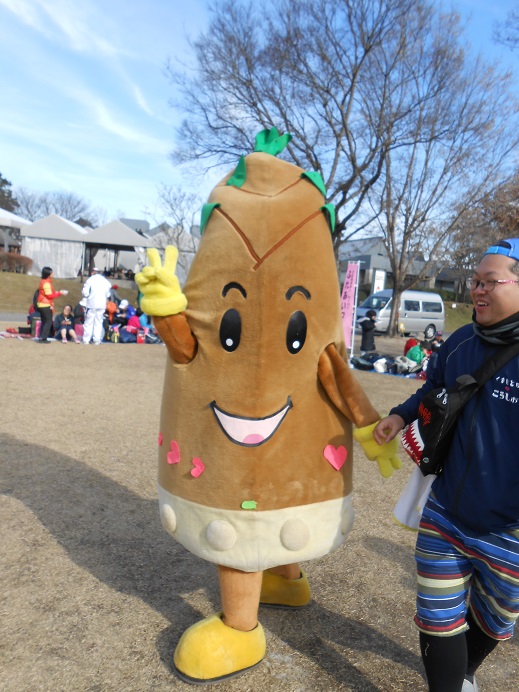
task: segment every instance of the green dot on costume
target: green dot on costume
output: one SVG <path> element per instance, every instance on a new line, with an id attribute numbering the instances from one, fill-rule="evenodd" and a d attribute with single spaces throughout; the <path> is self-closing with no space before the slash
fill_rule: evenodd
<path id="1" fill-rule="evenodd" d="M 241 508 L 247 510 L 252 510 L 256 509 L 257 505 L 256 501 L 252 500 L 246 500 L 248 501 L 243 501 L 241 504 Z"/>
<path id="2" fill-rule="evenodd" d="M 324 182 L 322 177 L 320 173 L 316 171 L 306 171 L 301 174 L 301 178 L 306 178 L 322 193 L 325 198 L 326 196 L 326 190 Z"/>
<path id="3" fill-rule="evenodd" d="M 201 212 L 200 235 L 202 235 L 204 231 L 208 221 L 214 209 L 221 206 L 220 203 L 208 203 L 203 205 Z"/>

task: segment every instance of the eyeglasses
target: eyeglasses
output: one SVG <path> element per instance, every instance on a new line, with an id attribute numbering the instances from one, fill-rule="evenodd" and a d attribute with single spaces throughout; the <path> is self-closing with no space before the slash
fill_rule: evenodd
<path id="1" fill-rule="evenodd" d="M 466 285 L 469 290 L 473 290 L 480 289 L 489 292 L 493 291 L 497 284 L 504 284 L 519 283 L 519 280 L 492 280 L 482 281 L 478 279 L 474 278 L 468 278 L 466 281 Z"/>

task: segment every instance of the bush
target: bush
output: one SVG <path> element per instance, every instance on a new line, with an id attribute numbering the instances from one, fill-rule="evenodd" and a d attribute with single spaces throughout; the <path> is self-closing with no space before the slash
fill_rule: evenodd
<path id="1" fill-rule="evenodd" d="M 0 252 L 0 270 L 3 271 L 21 273 L 26 274 L 33 264 L 33 260 L 17 253 L 7 252 L 9 253 Z"/>

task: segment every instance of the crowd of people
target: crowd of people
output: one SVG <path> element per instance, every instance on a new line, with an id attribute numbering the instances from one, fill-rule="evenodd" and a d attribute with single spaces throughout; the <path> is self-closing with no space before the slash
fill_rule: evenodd
<path id="1" fill-rule="evenodd" d="M 53 284 L 53 269 L 45 266 L 42 271 L 40 285 L 34 294 L 26 322 L 31 326 L 31 331 L 39 344 L 48 344 L 53 337 L 63 343 L 90 344 L 98 345 L 104 342 L 119 343 L 162 343 L 153 326 L 151 318 L 142 312 L 139 305 L 139 293 L 137 297 L 137 308 L 130 304 L 128 300 L 120 298 L 117 292 L 118 286 L 111 284 L 106 275 L 95 267 L 82 288 L 82 298 L 77 305 L 65 304 L 59 313 L 55 313 L 54 299 L 68 294 L 67 290 L 55 290 Z"/>
<path id="2" fill-rule="evenodd" d="M 394 357 L 377 353 L 375 343 L 375 334 L 377 315 L 375 310 L 371 309 L 357 322 L 361 329 L 361 336 L 360 353 L 361 361 L 353 358 L 353 364 L 358 367 L 365 363 L 365 369 L 374 369 L 379 372 L 388 372 L 392 374 L 411 374 L 415 377 L 425 379 L 427 369 L 435 366 L 438 356 L 438 352 L 444 341 L 442 331 L 437 331 L 432 339 L 420 341 L 411 337 L 405 342 L 402 356 Z"/>

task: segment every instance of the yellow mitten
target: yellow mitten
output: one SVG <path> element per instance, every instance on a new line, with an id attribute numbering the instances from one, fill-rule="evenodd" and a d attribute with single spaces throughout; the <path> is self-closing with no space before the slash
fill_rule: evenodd
<path id="1" fill-rule="evenodd" d="M 175 273 L 178 256 L 178 249 L 170 245 L 165 248 L 164 266 L 162 266 L 158 250 L 154 248 L 148 249 L 147 253 L 150 264 L 134 277 L 143 295 L 141 302 L 141 309 L 148 315 L 156 317 L 163 317 L 180 313 L 187 308 L 187 300 L 180 287 L 179 281 Z"/>
<path id="2" fill-rule="evenodd" d="M 373 431 L 378 423 L 373 424 L 359 428 L 354 429 L 353 433 L 354 437 L 361 445 L 364 453 L 369 460 L 376 460 L 378 464 L 381 475 L 386 478 L 390 477 L 395 469 L 399 469 L 402 465 L 397 453 L 398 451 L 398 443 L 396 438 L 389 442 L 379 445 L 373 438 Z"/>

